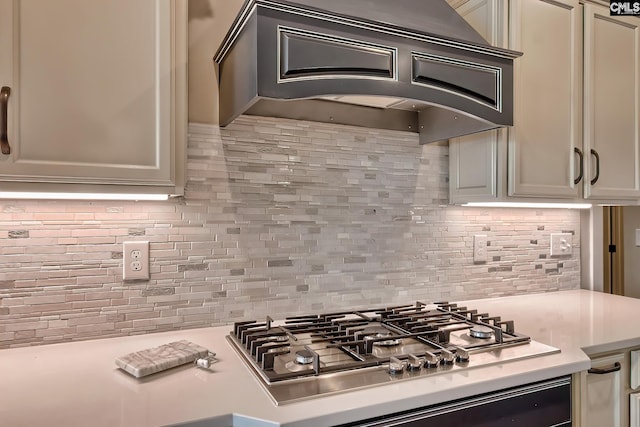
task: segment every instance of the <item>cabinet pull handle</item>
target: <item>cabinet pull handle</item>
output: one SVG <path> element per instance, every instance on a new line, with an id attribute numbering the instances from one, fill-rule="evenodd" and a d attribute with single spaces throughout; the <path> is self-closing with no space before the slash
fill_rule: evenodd
<path id="1" fill-rule="evenodd" d="M 0 133 L 0 150 L 2 154 L 6 155 L 10 154 L 11 151 L 8 139 L 7 129 L 8 127 L 8 116 L 7 112 L 8 108 L 8 101 L 11 90 L 9 86 L 3 86 L 0 90 L 0 106 L 1 114 Z"/>
<path id="2" fill-rule="evenodd" d="M 619 362 L 615 362 L 613 366 L 605 368 L 589 368 L 588 373 L 601 375 L 599 374 L 606 374 L 616 372 L 621 370 L 621 365 Z"/>
<path id="3" fill-rule="evenodd" d="M 596 174 L 594 178 L 590 180 L 591 185 L 595 185 L 599 178 L 600 170 L 600 159 L 599 155 L 597 151 L 593 149 L 589 150 L 594 157 L 595 157 L 596 161 Z"/>
<path id="4" fill-rule="evenodd" d="M 583 177 L 584 167 L 584 157 L 582 152 L 579 148 L 575 147 L 574 146 L 574 151 L 579 157 L 579 175 L 574 180 L 574 184 L 577 184 L 576 185 L 581 181 Z"/>

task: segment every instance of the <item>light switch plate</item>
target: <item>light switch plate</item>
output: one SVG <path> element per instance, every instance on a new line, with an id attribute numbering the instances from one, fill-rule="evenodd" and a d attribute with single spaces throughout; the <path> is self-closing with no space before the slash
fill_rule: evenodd
<path id="1" fill-rule="evenodd" d="M 550 256 L 567 256 L 572 254 L 573 252 L 572 237 L 574 236 L 570 233 L 552 233 L 550 240 Z"/>
<path id="2" fill-rule="evenodd" d="M 635 246 L 640 246 L 640 229 L 635 229 Z"/>

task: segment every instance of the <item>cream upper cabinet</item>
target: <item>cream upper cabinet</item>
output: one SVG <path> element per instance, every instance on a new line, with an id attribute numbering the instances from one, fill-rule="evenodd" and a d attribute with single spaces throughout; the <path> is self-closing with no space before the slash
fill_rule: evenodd
<path id="1" fill-rule="evenodd" d="M 640 196 L 640 19 L 636 17 L 620 17 L 610 16 L 609 8 L 590 4 L 584 4 L 584 145 L 585 167 L 585 198 L 607 198 L 611 197 L 636 199 Z"/>
<path id="2" fill-rule="evenodd" d="M 492 130 L 456 138 L 449 141 L 449 189 L 451 203 L 480 201 L 484 201 L 498 197 L 499 179 L 498 157 L 500 153 L 498 145 L 504 131 Z"/>
<path id="3" fill-rule="evenodd" d="M 523 52 L 523 56 L 514 61 L 514 127 L 472 135 L 450 141 L 450 199 L 451 203 L 504 201 L 547 198 L 575 199 L 580 196 L 579 186 L 574 184 L 572 166 L 575 159 L 571 152 L 580 144 L 581 108 L 581 15 L 578 0 L 543 1 L 470 0 L 450 3 L 466 20 L 492 44 Z"/>
<path id="4" fill-rule="evenodd" d="M 8 154 L 0 154 L 0 190 L 39 191 L 43 190 L 165 193 L 180 194 L 183 190 L 184 153 L 186 134 L 186 107 L 187 1 L 178 0 L 0 0 L 0 83 L 6 96 Z"/>
<path id="5" fill-rule="evenodd" d="M 525 53 L 515 61 L 514 94 L 514 126 L 508 130 L 508 187 L 510 196 L 536 196 L 574 198 L 579 196 L 579 189 L 574 180 L 574 147 L 581 147 L 581 75 L 582 71 L 581 52 L 581 25 L 582 17 L 578 0 L 518 0 L 510 2 L 509 34 L 509 48 Z"/>
<path id="6" fill-rule="evenodd" d="M 515 63 L 514 126 L 507 129 L 450 140 L 450 199 L 452 203 L 479 201 L 579 201 L 587 198 L 602 202 L 616 202 L 639 198 L 639 136 L 640 104 L 638 36 L 639 19 L 635 17 L 610 17 L 608 8 L 587 3 L 583 5 L 577 0 L 512 0 L 508 2 L 508 20 L 500 19 L 506 7 L 497 0 L 493 0 L 494 6 L 484 10 L 493 10 L 496 15 L 491 17 L 484 13 L 465 12 L 492 1 L 461 1 L 451 3 L 491 43 L 501 45 L 495 34 L 501 33 L 493 25 L 508 29 L 507 47 L 524 53 Z"/>

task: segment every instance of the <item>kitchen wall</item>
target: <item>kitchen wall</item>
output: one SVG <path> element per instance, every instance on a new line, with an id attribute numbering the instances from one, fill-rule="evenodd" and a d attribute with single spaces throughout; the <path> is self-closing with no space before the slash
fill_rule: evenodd
<path id="1" fill-rule="evenodd" d="M 228 128 L 191 124 L 189 138 L 187 195 L 167 202 L 136 202 L 0 201 L 0 348 L 215 325 L 244 319 L 333 310 L 348 306 L 365 306 L 436 300 L 456 300 L 580 288 L 580 219 L 578 211 L 468 208 L 448 206 L 448 148 L 446 144 L 419 146 L 416 134 L 275 119 L 242 117 Z M 151 281 L 122 282 L 122 241 L 150 240 Z M 573 232 L 574 255 L 553 259 L 548 256 L 550 232 Z M 472 245 L 474 234 L 487 234 L 489 263 L 473 264 Z"/>
<path id="2" fill-rule="evenodd" d="M 625 206 L 621 208 L 622 210 L 622 223 L 623 243 L 622 248 L 619 248 L 618 252 L 622 252 L 624 267 L 623 266 L 624 282 L 624 295 L 629 297 L 640 298 L 640 263 L 637 262 L 640 258 L 640 247 L 637 243 L 636 233 L 640 228 L 640 206 Z"/>
<path id="3" fill-rule="evenodd" d="M 188 72 L 188 105 L 190 122 L 218 124 L 218 88 L 216 70 L 213 59 L 217 50 L 243 4 L 245 0 L 189 0 L 188 7 L 189 16 L 188 35 L 188 59 L 189 63 Z"/>

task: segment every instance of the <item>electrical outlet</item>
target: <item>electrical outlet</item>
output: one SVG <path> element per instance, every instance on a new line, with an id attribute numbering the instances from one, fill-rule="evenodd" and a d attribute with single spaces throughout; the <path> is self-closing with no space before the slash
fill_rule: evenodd
<path id="1" fill-rule="evenodd" d="M 572 254 L 572 233 L 552 233 L 550 240 L 550 256 L 567 256 Z"/>
<path id="2" fill-rule="evenodd" d="M 488 258 L 487 249 L 488 240 L 487 235 L 475 235 L 473 243 L 473 259 L 475 263 L 482 263 L 487 262 Z"/>
<path id="3" fill-rule="evenodd" d="M 149 241 L 132 241 L 123 243 L 123 280 L 145 280 L 149 279 Z"/>

